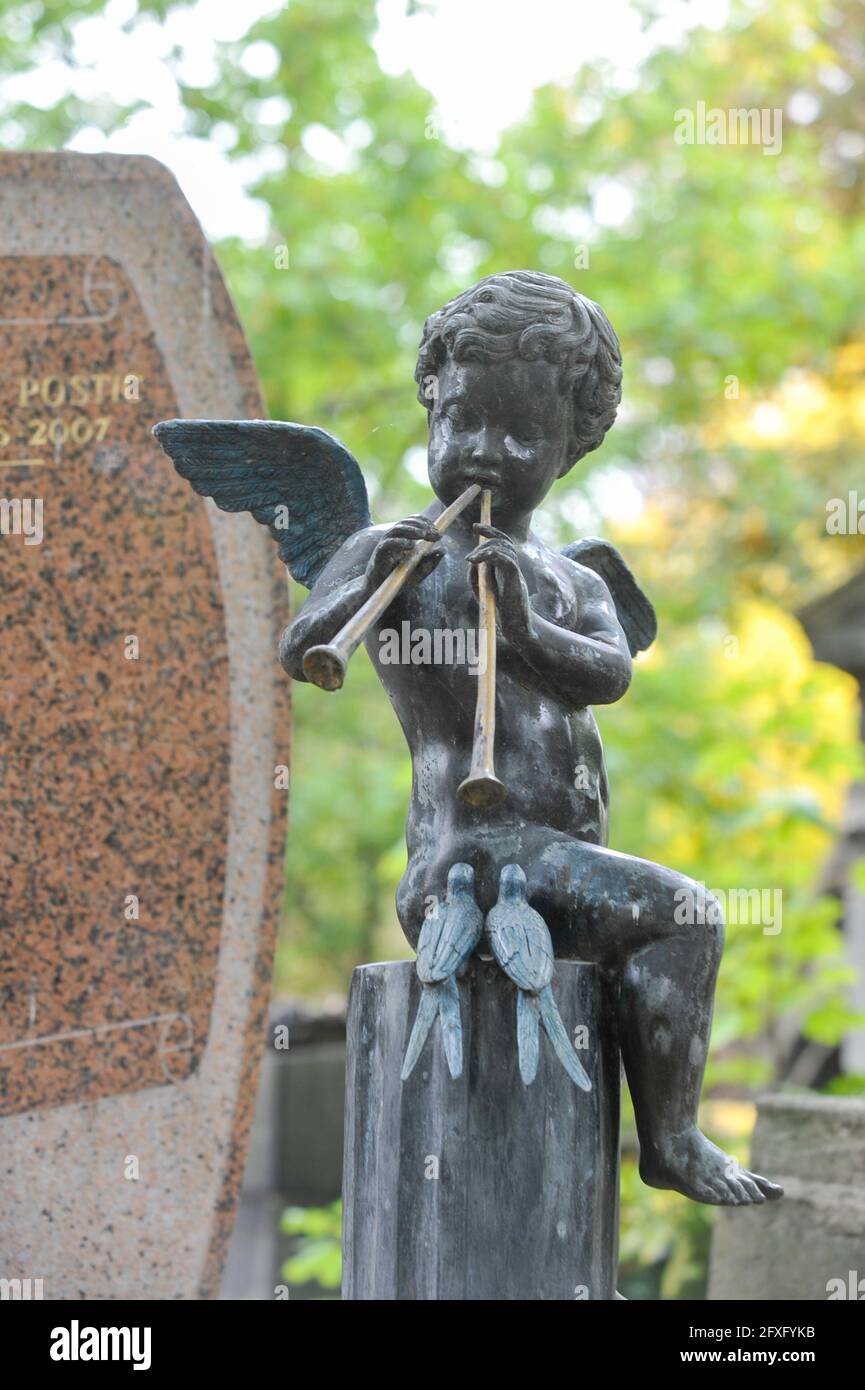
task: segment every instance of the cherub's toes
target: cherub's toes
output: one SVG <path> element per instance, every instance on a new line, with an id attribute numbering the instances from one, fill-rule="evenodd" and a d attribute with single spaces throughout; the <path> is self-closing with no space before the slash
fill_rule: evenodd
<path id="1" fill-rule="evenodd" d="M 784 1191 L 783 1187 L 756 1173 L 749 1172 L 748 1176 L 758 1187 L 764 1195 L 766 1200 L 772 1201 L 777 1200 L 784 1195 Z"/>
<path id="2" fill-rule="evenodd" d="M 751 1200 L 746 1189 L 740 1179 L 731 1175 L 725 1179 L 726 1193 L 723 1204 L 740 1206 L 749 1204 Z"/>
<path id="3" fill-rule="evenodd" d="M 731 1198 L 728 1186 L 721 1182 L 707 1182 L 703 1186 L 703 1191 L 704 1195 L 699 1199 L 705 1202 L 718 1205 L 727 1205 L 731 1204 Z"/>
<path id="4" fill-rule="evenodd" d="M 752 1177 L 748 1172 L 743 1170 L 737 1177 L 738 1184 L 744 1191 L 746 1195 L 746 1201 L 753 1204 L 762 1204 L 766 1201 L 766 1197 Z"/>

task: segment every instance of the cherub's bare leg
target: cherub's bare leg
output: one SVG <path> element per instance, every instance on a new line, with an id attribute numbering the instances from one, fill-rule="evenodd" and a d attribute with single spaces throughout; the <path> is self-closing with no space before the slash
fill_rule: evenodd
<path id="1" fill-rule="evenodd" d="M 619 1017 L 620 1044 L 636 1115 L 640 1144 L 640 1173 L 647 1185 L 675 1189 L 694 1199 L 708 1203 L 735 1204 L 757 1203 L 780 1196 L 781 1189 L 764 1177 L 744 1169 L 703 1135 L 696 1122 L 711 1023 L 711 1006 L 721 944 L 713 951 L 708 936 L 679 936 L 647 946 L 628 961 L 622 977 Z"/>
<path id="2" fill-rule="evenodd" d="M 702 886 L 657 865 L 591 845 L 563 841 L 545 849 L 534 905 L 573 936 L 570 951 L 564 932 L 556 936 L 556 955 L 592 958 L 620 974 L 619 1034 L 621 1051 L 634 1104 L 641 1150 L 641 1176 L 651 1186 L 675 1189 L 698 1201 L 731 1205 L 758 1203 L 781 1196 L 781 1189 L 767 1179 L 746 1170 L 706 1138 L 697 1127 L 697 1114 L 710 1034 L 715 982 L 723 943 L 723 919 L 719 908 Z"/>

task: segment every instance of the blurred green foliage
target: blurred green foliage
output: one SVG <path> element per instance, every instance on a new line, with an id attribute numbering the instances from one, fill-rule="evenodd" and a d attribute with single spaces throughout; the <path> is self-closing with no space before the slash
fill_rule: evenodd
<path id="1" fill-rule="evenodd" d="M 865 259 L 862 6 L 858 0 L 734 0 L 725 29 L 692 31 L 683 48 L 656 47 L 634 87 L 603 62 L 577 68 L 571 82 L 539 90 L 527 119 L 504 133 L 494 158 L 449 147 L 429 96 L 410 76 L 383 73 L 371 45 L 377 18 L 372 0 L 295 0 L 220 51 L 220 77 L 210 88 L 182 88 L 189 130 L 207 139 L 218 122 L 232 159 L 273 147 L 279 154 L 253 191 L 269 208 L 270 238 L 261 247 L 230 240 L 218 248 L 253 348 L 272 416 L 319 424 L 340 435 L 363 464 L 378 520 L 394 519 L 423 506 L 429 494 L 415 474 L 426 431 L 411 375 L 424 315 L 482 274 L 525 265 L 558 274 L 603 304 L 623 339 L 626 407 L 605 444 L 556 487 L 538 523 L 551 541 L 600 531 L 621 546 L 659 609 L 660 641 L 639 663 L 627 700 L 601 714 L 613 790 L 612 845 L 670 864 L 718 889 L 765 888 L 783 893 L 783 930 L 732 924 L 719 985 L 708 1095 L 770 1083 L 795 1031 L 832 1044 L 849 1024 L 833 902 L 815 900 L 813 886 L 835 830 L 843 789 L 859 769 L 852 680 L 813 664 L 792 613 L 802 600 L 845 579 L 865 558 L 863 537 L 826 535 L 826 502 L 858 485 L 865 429 Z M 403 864 L 402 826 L 411 778 L 399 731 L 363 653 L 338 698 L 298 686 L 285 926 L 279 951 L 278 989 L 319 993 L 344 986 L 353 963 L 406 951 L 394 919 L 393 892 Z M 625 1165 L 623 1251 L 635 1278 L 663 1259 L 666 1297 L 699 1286 L 710 1214 L 641 1188 Z M 102 8 L 99 2 L 7 5 L 0 19 L 0 75 L 69 52 L 69 20 Z M 783 110 L 783 151 L 774 157 L 753 146 L 678 145 L 673 137 L 677 110 L 709 107 Z M 8 106 L 4 117 L 22 145 L 63 144 L 86 119 L 110 132 L 125 112 L 68 97 L 47 110 Z M 318 125 L 342 141 L 345 169 L 333 173 L 305 148 L 304 135 Z M 272 42 L 281 58 L 272 78 L 249 77 L 239 61 L 250 39 Z M 613 225 L 598 214 L 610 190 L 630 211 Z M 139 15 L 164 15 L 168 4 L 139 0 Z M 662 7 L 639 5 L 649 28 Z M 271 97 L 286 99 L 275 126 Z"/>
<path id="2" fill-rule="evenodd" d="M 341 1202 L 336 1202 L 324 1208 L 289 1207 L 283 1212 L 279 1227 L 284 1235 L 299 1237 L 298 1248 L 283 1264 L 280 1276 L 291 1286 L 316 1284 L 326 1291 L 340 1288 L 342 1268 L 341 1245 Z"/>

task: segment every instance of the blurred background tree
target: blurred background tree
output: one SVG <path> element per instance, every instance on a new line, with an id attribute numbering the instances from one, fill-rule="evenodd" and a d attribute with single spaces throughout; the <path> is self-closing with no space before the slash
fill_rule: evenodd
<path id="1" fill-rule="evenodd" d="M 570 78 L 537 89 L 529 113 L 482 152 L 447 135 L 431 95 L 408 73 L 384 70 L 374 45 L 380 14 L 372 0 L 292 0 L 218 45 L 214 70 L 192 81 L 183 45 L 167 46 L 163 62 L 187 130 L 242 168 L 258 168 L 250 190 L 268 215 L 264 239 L 225 238 L 217 247 L 252 345 L 272 416 L 318 424 L 339 434 L 363 464 L 377 520 L 391 520 L 425 506 L 425 414 L 414 399 L 413 365 L 424 316 L 475 279 L 497 270 L 529 266 L 560 275 L 603 304 L 622 338 L 626 369 L 623 413 L 605 444 L 556 487 L 538 523 L 548 541 L 601 532 L 621 547 L 657 605 L 661 632 L 623 705 L 600 712 L 613 789 L 612 845 L 674 866 L 718 889 L 772 889 L 783 893 L 783 930 L 769 934 L 758 924 L 731 925 L 718 995 L 706 1119 L 728 1143 L 746 1136 L 753 1112 L 735 1099 L 774 1079 L 793 1031 L 834 1043 L 849 1024 L 834 904 L 815 900 L 813 886 L 835 830 L 844 788 L 858 770 L 853 681 L 813 663 L 792 612 L 805 599 L 840 582 L 864 562 L 863 537 L 827 535 L 826 503 L 859 486 L 865 422 L 865 216 L 865 8 L 860 0 L 731 0 L 724 23 L 669 35 L 670 2 L 633 4 L 649 41 L 636 81 L 611 59 L 574 64 Z M 297 687 L 292 822 L 276 989 L 315 996 L 344 986 L 355 962 L 407 952 L 394 917 L 393 893 L 404 863 L 402 831 L 410 777 L 400 732 L 363 654 L 339 698 Z M 134 36 L 182 18 L 194 48 L 196 8 L 158 0 L 39 0 L 5 6 L 0 21 L 0 73 L 10 79 L 1 130 L 8 145 L 130 148 L 117 142 L 144 98 L 107 98 L 81 77 L 80 26 L 101 16 Z M 640 1186 L 626 1166 L 622 1256 L 635 1295 L 700 1293 L 711 1213 Z M 706 106 L 783 112 L 783 148 L 676 143 L 677 112 Z M 16 81 L 38 71 L 71 74 L 36 105 L 16 96 Z M 420 21 L 437 6 L 408 4 Z"/>

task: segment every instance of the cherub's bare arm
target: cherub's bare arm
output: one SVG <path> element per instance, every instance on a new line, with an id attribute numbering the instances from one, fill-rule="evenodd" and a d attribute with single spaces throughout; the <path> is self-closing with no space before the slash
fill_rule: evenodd
<path id="1" fill-rule="evenodd" d="M 577 708 L 589 705 L 614 703 L 624 695 L 631 683 L 632 663 L 625 636 L 618 622 L 613 603 L 605 584 L 599 577 L 592 576 L 589 594 L 581 597 L 578 631 L 572 631 L 531 612 L 531 620 L 524 634 L 508 635 L 513 646 L 549 687 L 552 694 L 566 707 Z"/>
<path id="2" fill-rule="evenodd" d="M 598 575 L 582 566 L 572 565 L 578 609 L 578 626 L 572 631 L 538 615 L 532 608 L 515 547 L 509 537 L 499 530 L 478 526 L 475 530 L 489 538 L 467 557 L 471 565 L 490 564 L 497 595 L 497 614 L 504 634 L 512 646 L 540 678 L 551 695 L 568 710 L 588 705 L 613 703 L 624 695 L 631 681 L 632 663 L 626 637 L 617 619 L 615 607 L 607 586 Z"/>
<path id="3" fill-rule="evenodd" d="M 279 661 L 293 679 L 305 681 L 302 664 L 305 653 L 310 647 L 328 644 L 395 567 L 404 559 L 419 540 L 440 541 L 440 534 L 425 517 L 410 517 L 389 528 L 372 527 L 349 537 L 323 570 L 302 608 L 284 632 L 279 644 Z M 416 584 L 428 575 L 441 559 L 442 548 L 436 543 L 414 572 L 408 584 Z"/>
<path id="4" fill-rule="evenodd" d="M 285 671 L 297 681 L 307 681 L 302 668 L 303 657 L 310 646 L 329 643 L 336 634 L 368 596 L 366 573 L 367 564 L 378 536 L 370 529 L 351 536 L 340 548 L 324 569 L 300 610 L 282 634 L 278 650 L 279 660 Z"/>

